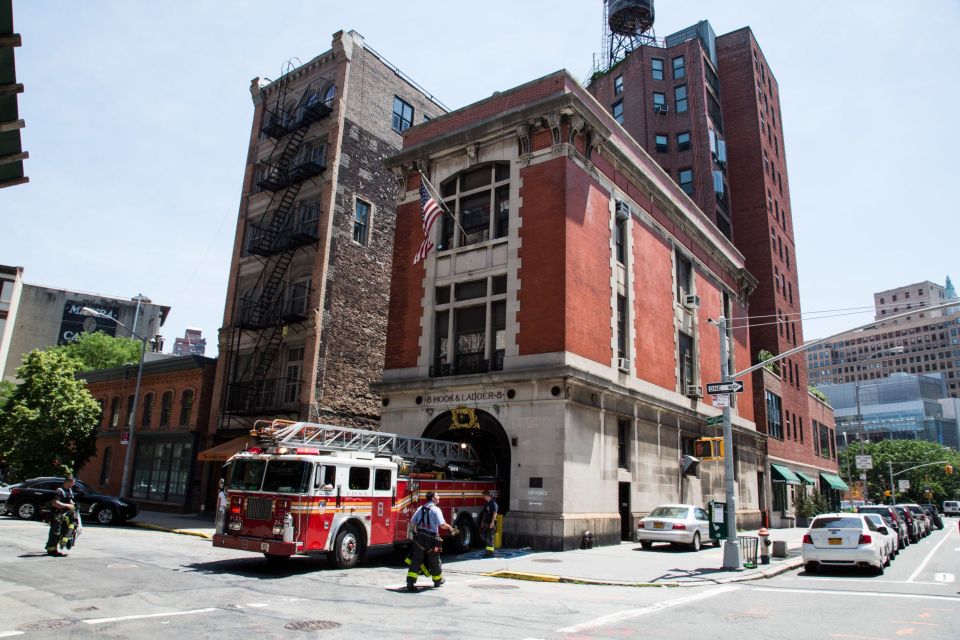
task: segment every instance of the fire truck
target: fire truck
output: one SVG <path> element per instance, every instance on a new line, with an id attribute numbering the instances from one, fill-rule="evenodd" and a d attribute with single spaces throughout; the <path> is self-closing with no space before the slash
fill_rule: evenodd
<path id="1" fill-rule="evenodd" d="M 326 554 L 337 568 L 351 568 L 360 562 L 370 548 L 403 547 L 412 541 L 410 519 L 429 490 L 438 493 L 445 519 L 460 531 L 452 546 L 465 551 L 476 542 L 485 489 L 496 495 L 496 479 L 475 477 L 480 461 L 472 445 L 315 423 L 274 420 L 257 422 L 251 434 L 257 443 L 227 460 L 226 505 L 218 508 L 214 546 L 261 553 L 270 561 L 281 562 L 295 555 Z"/>

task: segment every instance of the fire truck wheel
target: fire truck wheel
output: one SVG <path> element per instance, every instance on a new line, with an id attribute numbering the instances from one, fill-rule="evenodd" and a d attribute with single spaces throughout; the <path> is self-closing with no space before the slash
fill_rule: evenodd
<path id="1" fill-rule="evenodd" d="M 285 555 L 265 553 L 263 555 L 269 564 L 278 566 L 284 564 L 285 564 L 289 561 L 291 556 Z"/>
<path id="2" fill-rule="evenodd" d="M 353 526 L 348 525 L 340 530 L 335 540 L 334 548 L 332 554 L 332 559 L 337 568 L 346 569 L 356 566 L 363 554 L 364 548 L 364 544 L 361 536 Z"/>
<path id="3" fill-rule="evenodd" d="M 459 532 L 454 546 L 457 553 L 464 553 L 470 550 L 474 545 L 477 538 L 472 519 L 469 515 L 464 515 L 457 519 L 455 525 Z"/>

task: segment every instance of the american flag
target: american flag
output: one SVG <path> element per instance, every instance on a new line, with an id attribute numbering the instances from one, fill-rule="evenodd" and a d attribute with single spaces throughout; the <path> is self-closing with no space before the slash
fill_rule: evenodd
<path id="1" fill-rule="evenodd" d="M 430 233 L 433 225 L 436 221 L 443 213 L 441 208 L 433 197 L 429 194 L 422 181 L 419 190 L 421 202 L 421 215 L 424 238 L 414 260 L 415 265 L 425 258 L 434 247 L 434 243 L 430 239 Z"/>

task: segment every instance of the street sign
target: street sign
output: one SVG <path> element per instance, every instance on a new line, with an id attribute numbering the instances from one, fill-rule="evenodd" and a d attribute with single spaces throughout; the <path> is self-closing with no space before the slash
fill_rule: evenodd
<path id="1" fill-rule="evenodd" d="M 910 489 L 910 481 L 907 479 L 899 479 L 898 482 L 898 491 L 905 491 Z"/>
<path id="2" fill-rule="evenodd" d="M 730 394 L 722 394 L 713 395 L 712 402 L 712 406 L 720 408 L 725 407 L 731 406 L 730 401 Z M 722 416 L 721 421 L 722 423 Z"/>
<path id="3" fill-rule="evenodd" d="M 730 381 L 732 382 L 712 383 L 707 384 L 707 392 L 712 395 L 715 394 L 721 394 L 738 393 L 743 392 L 744 386 L 742 382 L 738 381 Z"/>
<path id="4" fill-rule="evenodd" d="M 712 426 L 721 425 L 723 421 L 723 415 L 719 415 L 717 416 L 712 416 L 707 418 L 706 422 L 707 426 Z"/>
<path id="5" fill-rule="evenodd" d="M 855 455 L 855 465 L 856 469 L 861 470 L 873 470 L 873 463 L 872 456 L 868 455 Z"/>
<path id="6" fill-rule="evenodd" d="M 129 430 L 122 430 L 120 436 L 120 444 L 123 445 L 127 445 L 129 442 Z"/>

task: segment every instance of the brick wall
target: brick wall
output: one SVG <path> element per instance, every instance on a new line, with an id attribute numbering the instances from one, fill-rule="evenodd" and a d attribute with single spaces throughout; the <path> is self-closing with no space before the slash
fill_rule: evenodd
<path id="1" fill-rule="evenodd" d="M 634 284 L 633 299 L 635 342 L 635 359 L 637 376 L 665 388 L 672 389 L 676 388 L 676 345 L 674 335 L 673 250 L 661 235 L 654 232 L 641 222 L 633 225 L 632 241 L 634 266 L 632 280 Z"/>

